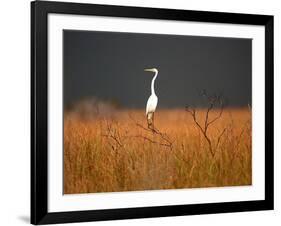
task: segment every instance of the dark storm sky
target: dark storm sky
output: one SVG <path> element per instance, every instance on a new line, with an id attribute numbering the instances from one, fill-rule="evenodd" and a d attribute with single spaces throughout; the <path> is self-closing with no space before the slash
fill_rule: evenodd
<path id="1" fill-rule="evenodd" d="M 155 83 L 156 93 L 159 99 L 158 108 L 183 107 L 187 105 L 193 105 L 202 106 L 202 98 L 197 94 L 204 89 L 211 93 L 222 93 L 229 106 L 245 106 L 251 103 L 251 79 L 252 43 L 251 39 L 224 38 L 188 36 L 164 35 L 106 32 L 64 30 L 63 36 L 64 46 L 64 105 L 66 106 L 81 99 L 94 96 L 104 100 L 112 100 L 116 101 L 126 108 L 145 108 L 147 99 L 150 95 L 150 85 L 153 73 L 144 72 L 145 68 L 157 67 L 160 72 Z"/>

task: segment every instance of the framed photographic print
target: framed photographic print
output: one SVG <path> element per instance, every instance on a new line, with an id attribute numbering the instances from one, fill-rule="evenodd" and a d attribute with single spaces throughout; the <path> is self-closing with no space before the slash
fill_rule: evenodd
<path id="1" fill-rule="evenodd" d="M 156 217 L 246 211 L 267 210 L 273 209 L 273 16 L 117 6 L 54 2 L 36 1 L 31 4 L 31 224 L 41 224 Z"/>

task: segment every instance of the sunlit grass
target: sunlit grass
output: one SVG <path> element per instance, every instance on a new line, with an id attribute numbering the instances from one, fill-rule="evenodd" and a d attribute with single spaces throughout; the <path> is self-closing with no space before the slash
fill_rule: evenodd
<path id="1" fill-rule="evenodd" d="M 204 137 L 194 123 L 191 116 L 185 110 L 157 110 L 155 117 L 155 126 L 173 142 L 171 147 L 161 137 L 146 130 L 146 120 L 144 112 L 139 110 L 116 111 L 112 116 L 104 118 L 100 116 L 90 119 L 81 119 L 75 115 L 66 113 L 64 117 L 64 193 L 68 194 L 75 193 L 85 193 L 164 189 L 227 186 L 250 185 L 252 176 L 251 151 L 251 112 L 247 109 L 225 109 L 221 118 L 210 127 L 208 132 L 211 139 L 215 139 L 222 129 L 226 129 L 219 144 L 214 158 L 208 151 L 208 146 Z M 198 109 L 198 119 L 202 121 L 205 109 Z M 209 117 L 213 117 L 217 112 L 213 111 Z M 144 127 L 138 126 L 138 123 Z"/>

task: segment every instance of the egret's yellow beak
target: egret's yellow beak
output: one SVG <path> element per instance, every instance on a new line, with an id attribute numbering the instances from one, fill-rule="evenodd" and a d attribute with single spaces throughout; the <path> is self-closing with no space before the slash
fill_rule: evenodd
<path id="1" fill-rule="evenodd" d="M 152 69 L 144 69 L 144 71 L 151 72 L 155 71 Z"/>

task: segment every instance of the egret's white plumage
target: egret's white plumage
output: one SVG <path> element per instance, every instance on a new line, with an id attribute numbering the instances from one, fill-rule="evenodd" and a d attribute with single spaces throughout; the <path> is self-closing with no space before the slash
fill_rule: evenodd
<path id="1" fill-rule="evenodd" d="M 154 94 L 152 94 L 149 98 L 147 102 L 146 109 L 146 115 L 148 115 L 150 113 L 154 113 L 156 109 L 158 101 L 158 97 Z"/>
<path id="2" fill-rule="evenodd" d="M 151 83 L 151 94 L 147 102 L 146 109 L 146 113 L 148 125 L 149 128 L 154 128 L 154 113 L 156 110 L 157 105 L 158 101 L 158 98 L 155 93 L 154 84 L 158 74 L 158 70 L 155 68 L 151 68 L 153 69 L 145 69 L 145 71 L 153 72 L 155 73 Z"/>

